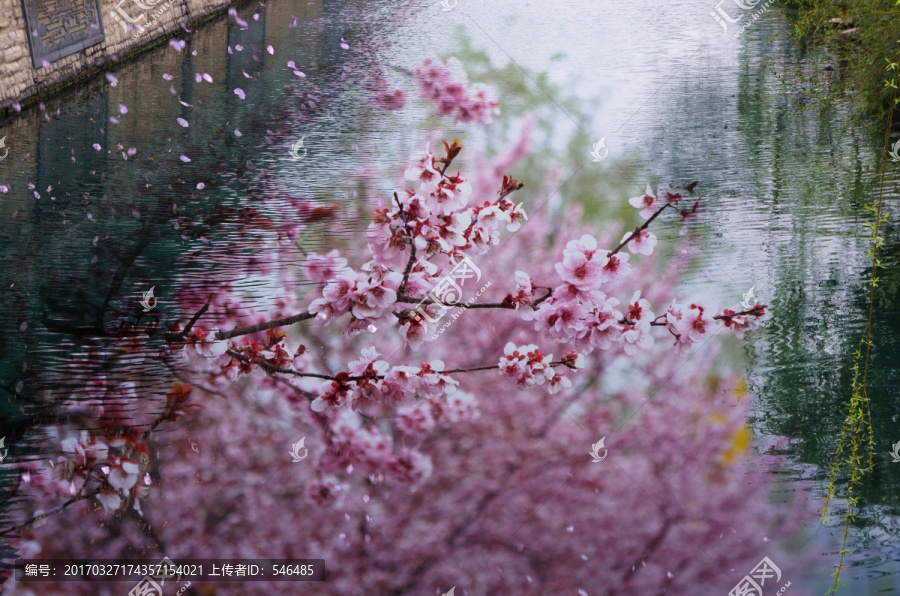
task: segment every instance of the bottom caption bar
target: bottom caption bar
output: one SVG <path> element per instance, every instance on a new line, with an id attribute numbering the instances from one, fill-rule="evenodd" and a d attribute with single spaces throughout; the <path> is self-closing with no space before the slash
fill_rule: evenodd
<path id="1" fill-rule="evenodd" d="M 136 581 L 163 582 L 167 580 L 177 582 L 185 580 L 194 581 L 322 581 L 326 579 L 325 559 L 184 559 L 173 561 L 166 557 L 160 561 L 155 562 L 144 560 L 74 559 L 68 560 L 44 559 L 17 559 L 15 563 L 15 581 Z"/>

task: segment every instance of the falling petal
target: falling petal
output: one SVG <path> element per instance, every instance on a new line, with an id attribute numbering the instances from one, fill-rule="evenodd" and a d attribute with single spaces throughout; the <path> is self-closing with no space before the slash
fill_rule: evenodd
<path id="1" fill-rule="evenodd" d="M 235 49 L 239 52 L 241 52 L 243 50 L 243 46 L 239 44 L 236 44 Z"/>
<path id="2" fill-rule="evenodd" d="M 33 193 L 36 199 L 40 199 L 40 196 L 39 192 L 35 191 Z"/>
<path id="3" fill-rule="evenodd" d="M 180 158 L 181 161 L 185 163 L 188 163 L 192 161 L 191 159 L 184 155 L 181 155 Z"/>
<path id="4" fill-rule="evenodd" d="M 176 51 L 181 52 L 187 43 L 181 40 L 171 39 L 169 41 L 169 46 L 173 47 Z"/>
<path id="5" fill-rule="evenodd" d="M 182 104 L 181 105 L 188 107 L 193 107 L 192 104 L 190 104 L 181 100 L 179 96 L 178 102 Z"/>
<path id="6" fill-rule="evenodd" d="M 45 59 L 41 61 L 41 63 L 43 68 L 47 68 L 50 67 L 50 62 Z"/>
<path id="7" fill-rule="evenodd" d="M 202 76 L 203 79 L 210 83 L 214 82 L 213 81 L 213 78 L 207 73 L 203 73 Z"/>
<path id="8" fill-rule="evenodd" d="M 19 381 L 16 386 L 15 389 L 16 393 L 20 393 L 23 391 L 24 387 L 24 381 Z"/>
<path id="9" fill-rule="evenodd" d="M 25 331 L 27 330 L 27 322 L 23 322 L 20 326 L 20 331 L 24 332 Z"/>
<path id="10" fill-rule="evenodd" d="M 674 579 L 675 576 L 674 575 L 672 572 L 668 572 L 667 570 L 667 577 L 670 579 Z"/>
<path id="11" fill-rule="evenodd" d="M 251 75 L 247 74 L 242 68 L 242 72 L 245 77 L 249 79 L 252 79 Z"/>
<path id="12" fill-rule="evenodd" d="M 231 7 L 233 8 L 229 8 L 228 13 L 231 16 L 235 19 L 235 23 L 240 27 L 247 28 L 248 26 L 247 22 L 240 18 L 237 14 L 236 8 Z"/>
<path id="13" fill-rule="evenodd" d="M 267 48 L 267 50 L 270 55 L 274 55 L 274 49 L 272 45 L 268 45 Z"/>
<path id="14" fill-rule="evenodd" d="M 292 60 L 287 62 L 287 66 L 292 69 L 296 70 L 297 67 L 296 66 L 294 61 Z"/>
<path id="15" fill-rule="evenodd" d="M 5 185 L 0 185 L 0 192 L 7 193 L 8 193 L 9 189 L 9 187 Z"/>
<path id="16" fill-rule="evenodd" d="M 118 81 L 117 77 L 113 74 L 108 72 L 107 74 L 106 72 L 106 79 L 107 79 L 111 86 L 116 87 L 118 82 Z"/>
<path id="17" fill-rule="evenodd" d="M 234 92 L 240 99 L 244 100 L 245 98 L 245 94 L 243 90 L 239 88 L 234 88 Z"/>
<path id="18" fill-rule="evenodd" d="M 99 238 L 99 236 L 95 236 L 92 242 L 93 246 L 95 246 L 96 248 Z"/>
<path id="19" fill-rule="evenodd" d="M 179 117 L 176 120 L 180 126 L 187 128 L 190 124 L 184 119 L 180 117 Z"/>
<path id="20" fill-rule="evenodd" d="M 258 13 L 254 13 L 253 18 L 254 21 L 258 21 L 259 19 L 259 15 Z"/>
<path id="21" fill-rule="evenodd" d="M 129 156 L 131 156 L 135 155 L 137 151 L 136 148 L 130 146 L 127 152 Z"/>
<path id="22" fill-rule="evenodd" d="M 234 133 L 236 137 L 241 137 L 242 135 L 242 134 L 237 128 L 236 130 L 235 128 Z"/>
<path id="23" fill-rule="evenodd" d="M 349 45 L 345 42 L 344 38 L 341 38 L 341 44 L 340 44 L 343 49 L 347 50 L 349 49 Z"/>
<path id="24" fill-rule="evenodd" d="M 90 221 L 95 222 L 95 220 L 92 214 L 89 212 L 88 214 L 87 212 L 87 217 Z"/>
<path id="25" fill-rule="evenodd" d="M 109 120 L 112 124 L 119 124 L 120 122 L 120 120 L 116 117 L 112 116 Z"/>
<path id="26" fill-rule="evenodd" d="M 197 184 L 197 188 L 198 190 L 202 190 L 205 188 L 205 184 L 201 182 Z"/>
<path id="27" fill-rule="evenodd" d="M 170 81 L 174 79 L 174 78 L 171 74 L 167 73 L 163 73 L 162 78 L 165 80 Z"/>
<path id="28" fill-rule="evenodd" d="M 120 113 L 121 114 L 125 114 L 128 112 L 128 108 L 123 104 L 119 104 L 118 108 Z"/>
<path id="29" fill-rule="evenodd" d="M 101 149 L 101 145 L 97 144 L 99 143 L 95 143 L 94 142 L 93 147 L 96 151 L 100 151 Z"/>
<path id="30" fill-rule="evenodd" d="M 202 78 L 201 74 L 197 73 L 196 75 L 195 73 L 195 82 L 199 83 L 200 81 L 201 83 Z"/>
<path id="31" fill-rule="evenodd" d="M 297 70 L 294 70 L 293 73 L 294 74 L 299 77 L 304 78 L 305 78 L 306 75 L 301 71 Z"/>

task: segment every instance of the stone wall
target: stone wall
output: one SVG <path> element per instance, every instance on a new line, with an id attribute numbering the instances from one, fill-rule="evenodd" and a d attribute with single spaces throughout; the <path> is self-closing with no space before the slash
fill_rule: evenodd
<path id="1" fill-rule="evenodd" d="M 80 78 L 91 75 L 113 60 L 128 57 L 180 28 L 183 23 L 191 28 L 204 18 L 226 10 L 229 5 L 238 3 L 230 0 L 100 0 L 102 25 L 105 38 L 102 42 L 51 62 L 48 67 L 42 66 L 34 69 L 27 33 L 26 20 L 22 0 L 0 0 L 0 119 L 16 101 L 25 106 L 44 94 L 51 93 Z M 118 7 L 144 27 L 127 30 L 121 25 L 125 21 L 112 16 Z"/>

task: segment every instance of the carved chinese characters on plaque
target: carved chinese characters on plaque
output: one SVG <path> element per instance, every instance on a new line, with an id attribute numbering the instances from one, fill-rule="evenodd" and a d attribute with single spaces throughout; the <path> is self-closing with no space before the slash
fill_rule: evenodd
<path id="1" fill-rule="evenodd" d="M 28 29 L 28 35 L 34 67 L 39 69 L 44 61 L 51 62 L 101 42 L 105 39 L 100 14 L 99 0 L 22 0 Z"/>

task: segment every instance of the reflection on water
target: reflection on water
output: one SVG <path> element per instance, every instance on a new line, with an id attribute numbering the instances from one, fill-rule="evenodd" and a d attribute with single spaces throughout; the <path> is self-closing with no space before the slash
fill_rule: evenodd
<path id="1" fill-rule="evenodd" d="M 766 332 L 754 335 L 746 347 L 750 391 L 756 400 L 756 430 L 791 439 L 782 449 L 793 475 L 810 478 L 817 495 L 849 394 L 849 369 L 867 308 L 863 205 L 873 202 L 880 165 L 880 133 L 850 122 L 840 109 L 819 109 L 796 75 L 807 66 L 774 8 L 737 43 L 721 33 L 706 0 L 681 0 L 660 5 L 647 0 L 613 5 L 571 1 L 564 11 L 545 2 L 468 2 L 447 13 L 425 2 L 398 17 L 388 2 L 347 6 L 337 2 L 272 2 L 247 32 L 221 18 L 190 37 L 182 53 L 163 46 L 116 70 L 117 85 L 99 78 L 1 126 L 11 153 L 0 167 L 0 245 L 4 246 L 0 301 L 0 430 L 16 458 L 36 457 L 41 438 L 31 431 L 59 414 L 53 406 L 65 398 L 82 399 L 84 383 L 103 375 L 114 387 L 131 381 L 147 399 L 167 393 L 173 380 L 170 364 L 148 356 L 159 346 L 131 339 L 136 325 L 168 326 L 189 316 L 174 305 L 198 307 L 220 286 L 239 283 L 258 313 L 274 307 L 276 296 L 240 278 L 248 262 L 287 271 L 297 263 L 270 262 L 257 250 L 259 237 L 292 233 L 260 222 L 305 203 L 316 232 L 304 243 L 309 249 L 359 231 L 364 197 L 352 181 L 360 175 L 374 180 L 380 164 L 397 162 L 422 142 L 401 118 L 420 116 L 413 105 L 408 116 L 374 112 L 355 89 L 377 59 L 408 70 L 425 55 L 451 53 L 458 39 L 449 32 L 457 25 L 499 65 L 512 60 L 532 77 L 546 70 L 554 82 L 573 81 L 568 92 L 599 107 L 593 121 L 575 123 L 561 105 L 552 122 L 562 138 L 578 128 L 593 142 L 605 135 L 611 158 L 643 165 L 628 170 L 608 169 L 617 187 L 640 191 L 645 180 L 701 180 L 708 211 L 706 226 L 691 232 L 702 252 L 683 284 L 683 291 L 735 299 L 752 286 L 774 314 Z M 900 437 L 896 414 L 900 353 L 900 244 L 894 227 L 886 232 L 884 289 L 877 302 L 876 340 L 870 388 L 880 460 L 861 500 L 864 510 L 852 541 L 857 565 L 846 579 L 852 591 L 896 588 L 900 466 L 890 467 L 887 451 Z M 145 314 L 137 301 L 153 285 L 160 304 Z M 888 172 L 887 205 L 898 202 L 897 168 Z M 289 147 L 302 136 L 307 152 L 302 160 L 290 160 Z M 582 192 L 577 175 L 561 195 L 574 201 Z M 566 158 L 568 173 L 589 159 L 587 143 L 581 156 Z M 661 245 L 672 245 L 679 228 L 660 230 Z M 814 545 L 831 548 L 824 528 Z M 609 206 L 621 197 L 603 196 L 599 201 Z M 339 39 L 346 38 L 353 51 L 342 50 Z M 411 89 L 398 70 L 395 80 Z"/>

